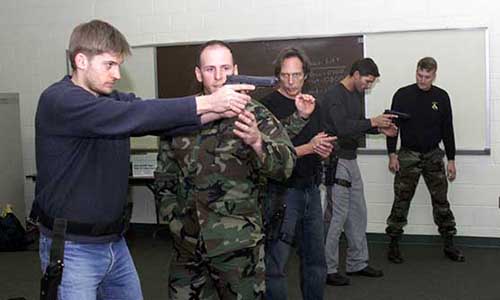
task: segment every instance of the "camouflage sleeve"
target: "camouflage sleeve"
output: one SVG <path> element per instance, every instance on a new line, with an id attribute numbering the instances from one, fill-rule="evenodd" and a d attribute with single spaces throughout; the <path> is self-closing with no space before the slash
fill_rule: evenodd
<path id="1" fill-rule="evenodd" d="M 296 155 L 294 148 L 286 131 L 282 124 L 261 104 L 254 101 L 252 103 L 252 108 L 257 120 L 259 129 L 261 131 L 263 143 L 262 143 L 264 159 L 262 161 L 256 158 L 252 160 L 262 175 L 280 181 L 284 181 L 291 175 L 295 165 Z"/>
<path id="2" fill-rule="evenodd" d="M 173 152 L 171 149 L 171 138 L 165 139 L 160 140 L 157 161 L 157 167 L 154 173 L 155 181 L 155 199 L 160 207 L 159 212 L 160 216 L 160 220 L 169 221 L 172 209 L 177 201 L 178 190 L 179 186 L 179 177 L 180 169 L 177 163 L 173 157 Z"/>
<path id="3" fill-rule="evenodd" d="M 296 110 L 293 114 L 287 117 L 280 120 L 286 130 L 288 135 L 289 135 L 290 139 L 292 139 L 301 132 L 301 131 L 308 122 L 310 120 L 301 118 Z"/>

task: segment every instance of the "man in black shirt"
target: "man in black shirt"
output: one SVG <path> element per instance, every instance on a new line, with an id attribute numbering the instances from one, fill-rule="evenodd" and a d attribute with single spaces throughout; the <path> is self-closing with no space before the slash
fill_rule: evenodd
<path id="1" fill-rule="evenodd" d="M 451 181 L 456 178 L 455 155 L 455 145 L 450 100 L 447 92 L 440 88 L 432 85 L 436 77 L 437 63 L 432 57 L 424 57 L 417 63 L 416 78 L 416 83 L 399 89 L 394 95 L 391 108 L 411 115 L 411 119 L 400 123 L 401 149 L 396 153 L 397 137 L 387 138 L 387 147 L 389 155 L 389 170 L 396 173 L 394 184 L 394 201 L 390 215 L 387 220 L 386 232 L 391 238 L 388 254 L 388 259 L 395 263 L 402 263 L 403 259 L 398 244 L 403 232 L 403 228 L 407 223 L 408 210 L 421 174 L 422 174 L 431 195 L 434 221 L 438 226 L 439 232 L 444 240 L 444 254 L 453 261 L 465 261 L 464 256 L 460 250 L 453 245 L 453 237 L 456 233 L 456 226 L 454 217 L 447 199 L 447 179 Z M 443 140 L 445 152 L 437 145 Z M 448 161 L 446 169 L 443 160 L 445 153 Z"/>
<path id="2" fill-rule="evenodd" d="M 264 98 L 262 102 L 285 126 L 295 148 L 298 158 L 291 177 L 284 184 L 270 180 L 268 185 L 267 198 L 264 202 L 266 225 L 266 247 L 265 251 L 266 273 L 266 299 L 287 299 L 287 282 L 286 267 L 292 244 L 297 243 L 299 255 L 301 259 L 301 286 L 303 299 L 323 299 L 323 293 L 326 274 L 326 267 L 324 253 L 322 212 L 320 194 L 318 187 L 320 180 L 321 159 L 328 157 L 332 149 L 332 142 L 335 138 L 329 136 L 321 131 L 319 110 L 312 96 L 301 93 L 304 82 L 309 75 L 310 63 L 303 51 L 293 48 L 286 48 L 280 52 L 275 63 L 275 74 L 280 80 L 278 89 Z M 307 124 L 301 119 L 308 119 Z"/>
<path id="3" fill-rule="evenodd" d="M 366 133 L 381 133 L 392 136 L 397 135 L 397 129 L 391 120 L 396 116 L 383 114 L 369 119 L 364 116 L 362 106 L 362 100 L 365 90 L 369 89 L 379 75 L 378 68 L 373 60 L 368 57 L 354 62 L 348 75 L 337 84 L 330 88 L 324 96 L 321 103 L 324 114 L 323 119 L 325 128 L 328 133 L 334 133 L 338 138 L 335 148 L 335 153 L 338 158 L 336 170 L 335 183 L 331 186 L 327 186 L 327 211 L 325 215 L 331 212 L 331 219 L 327 234 L 325 248 L 326 260 L 328 269 L 327 284 L 332 285 L 350 285 L 350 280 L 338 271 L 338 250 L 340 234 L 344 231 L 348 244 L 346 264 L 347 275 L 358 275 L 372 277 L 383 277 L 382 271 L 372 268 L 368 263 L 368 250 L 366 237 L 367 219 L 367 212 L 361 175 L 356 159 L 359 140 Z"/>

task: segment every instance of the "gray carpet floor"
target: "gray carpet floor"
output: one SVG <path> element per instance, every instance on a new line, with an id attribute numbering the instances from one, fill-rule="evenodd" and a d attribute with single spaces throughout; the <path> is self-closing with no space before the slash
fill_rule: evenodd
<path id="1" fill-rule="evenodd" d="M 462 246 L 466 256 L 466 263 L 456 263 L 445 259 L 440 244 L 405 244 L 401 246 L 405 259 L 405 264 L 396 265 L 387 261 L 385 252 L 387 244 L 380 241 L 372 241 L 370 245 L 371 264 L 375 267 L 383 269 L 385 276 L 381 278 L 352 277 L 350 286 L 339 287 L 325 286 L 325 299 L 346 300 L 461 300 L 500 300 L 500 249 L 495 247 Z M 168 299 L 167 294 L 168 261 L 172 252 L 169 238 L 153 239 L 150 234 L 136 234 L 129 238 L 129 245 L 139 273 L 145 300 Z M 39 279 L 41 275 L 37 250 L 20 252 L 0 253 L 0 300 L 5 300 L 16 297 L 23 297 L 29 300 L 38 299 Z M 289 264 L 289 300 L 301 299 L 298 270 L 298 258 L 293 256 Z M 341 259 L 343 259 L 346 244 L 342 243 Z"/>

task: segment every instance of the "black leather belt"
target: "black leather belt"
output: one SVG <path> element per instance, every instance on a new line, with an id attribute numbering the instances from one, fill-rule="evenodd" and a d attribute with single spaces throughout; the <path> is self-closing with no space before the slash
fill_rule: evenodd
<path id="1" fill-rule="evenodd" d="M 132 203 L 129 203 L 125 209 L 125 214 L 120 218 L 112 222 L 104 223 L 84 223 L 67 220 L 66 233 L 77 235 L 92 236 L 99 236 L 124 233 L 128 227 L 132 209 Z M 44 226 L 52 231 L 53 230 L 54 218 L 51 217 L 45 214 L 43 210 L 35 203 L 31 214 L 33 219 L 39 222 Z"/>

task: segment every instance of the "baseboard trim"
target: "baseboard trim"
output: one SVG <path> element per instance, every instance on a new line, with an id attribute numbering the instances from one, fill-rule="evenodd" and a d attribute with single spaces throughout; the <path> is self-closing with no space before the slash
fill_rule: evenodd
<path id="1" fill-rule="evenodd" d="M 454 239 L 455 244 L 470 247 L 493 248 L 500 248 L 500 238 L 484 237 L 456 236 Z M 400 243 L 403 244 L 426 245 L 442 245 L 442 238 L 438 235 L 428 235 L 404 234 Z M 130 228 L 135 234 L 142 235 L 151 235 L 158 231 L 158 229 L 165 229 L 168 233 L 168 226 L 165 224 L 139 223 L 131 223 Z M 383 233 L 367 233 L 367 238 L 369 243 L 380 243 L 385 244 L 389 243 L 389 239 L 387 235 Z"/>
<path id="2" fill-rule="evenodd" d="M 463 246 L 471 247 L 490 248 L 500 248 L 500 238 L 486 237 L 457 236 L 455 235 L 454 240 L 455 244 Z M 426 235 L 408 234 L 404 234 L 399 244 L 433 245 L 442 245 L 442 240 L 441 236 L 437 235 Z M 383 233 L 367 233 L 367 238 L 370 243 L 389 243 L 389 239 L 387 235 Z"/>

